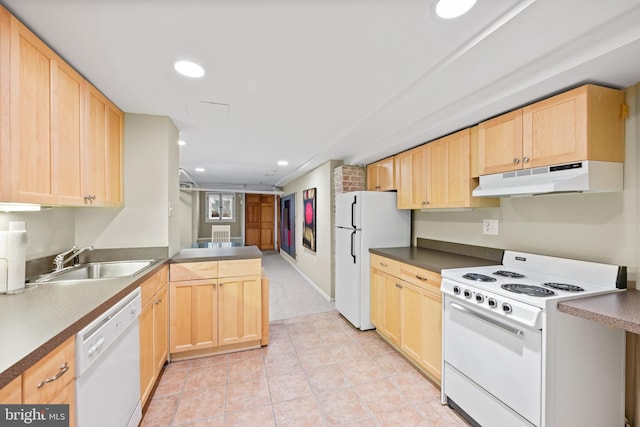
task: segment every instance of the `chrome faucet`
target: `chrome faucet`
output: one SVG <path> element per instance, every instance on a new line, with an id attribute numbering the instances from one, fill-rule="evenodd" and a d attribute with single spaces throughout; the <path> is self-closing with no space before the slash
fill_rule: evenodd
<path id="1" fill-rule="evenodd" d="M 92 251 L 94 246 L 89 246 L 79 249 L 74 245 L 71 249 L 55 256 L 54 261 L 55 267 L 55 271 L 61 270 L 64 266 L 69 260 L 74 259 L 74 265 L 77 265 L 79 262 L 79 255 L 83 252 L 87 250 Z M 69 257 L 66 258 L 64 257 L 71 253 Z"/>

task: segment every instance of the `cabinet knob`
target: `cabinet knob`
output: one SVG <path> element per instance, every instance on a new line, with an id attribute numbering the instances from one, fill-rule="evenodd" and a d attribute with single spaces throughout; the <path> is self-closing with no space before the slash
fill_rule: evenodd
<path id="1" fill-rule="evenodd" d="M 69 370 L 69 366 L 66 361 L 64 364 L 60 366 L 58 373 L 56 373 L 53 377 L 47 378 L 41 381 L 37 386 L 37 388 L 41 388 L 42 387 L 46 384 L 57 380 Z"/>
<path id="2" fill-rule="evenodd" d="M 523 163 L 525 163 L 529 162 L 530 158 L 529 160 L 529 157 L 525 157 L 527 156 L 523 157 Z"/>
<path id="3" fill-rule="evenodd" d="M 402 288 L 402 285 L 398 283 L 395 283 L 395 286 L 398 288 Z"/>
<path id="4" fill-rule="evenodd" d="M 514 157 L 513 162 L 514 164 L 518 164 L 520 161 L 519 159 L 515 158 Z"/>
<path id="5" fill-rule="evenodd" d="M 420 275 L 415 275 L 415 277 L 419 280 L 423 281 L 427 281 L 429 280 L 425 277 L 419 276 Z"/>

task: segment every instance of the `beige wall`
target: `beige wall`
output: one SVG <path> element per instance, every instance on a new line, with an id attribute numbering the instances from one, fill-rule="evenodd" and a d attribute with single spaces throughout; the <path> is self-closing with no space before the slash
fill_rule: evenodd
<path id="1" fill-rule="evenodd" d="M 286 258 L 291 260 L 301 272 L 305 275 L 328 297 L 334 297 L 333 265 L 332 257 L 333 251 L 333 228 L 334 224 L 333 215 L 334 196 L 333 187 L 333 169 L 342 163 L 338 161 L 329 161 L 303 176 L 288 184 L 284 187 L 283 195 L 296 193 L 296 216 L 295 220 L 296 228 L 296 260 L 292 259 L 282 252 Z M 302 192 L 308 188 L 317 188 L 316 201 L 316 253 L 302 246 L 302 237 L 303 221 Z"/>
<path id="2" fill-rule="evenodd" d="M 12 221 L 25 221 L 27 232 L 26 260 L 31 260 L 59 253 L 69 249 L 74 245 L 74 208 L 52 208 L 37 212 L 11 213 L 0 213 L 0 230 L 8 230 L 8 224 Z"/>
<path id="3" fill-rule="evenodd" d="M 198 238 L 211 238 L 211 225 L 230 225 L 230 233 L 231 237 L 238 237 L 242 236 L 244 219 L 244 194 L 240 193 L 236 193 L 235 201 L 236 207 L 235 215 L 236 215 L 235 221 L 231 222 L 206 222 L 205 209 L 206 205 L 206 191 L 201 191 L 197 193 L 199 198 L 199 209 L 198 213 L 199 223 Z"/>
<path id="4" fill-rule="evenodd" d="M 173 122 L 167 117 L 136 114 L 125 114 L 125 125 L 124 152 L 125 162 L 124 177 L 125 181 L 124 208 L 76 208 L 75 223 L 75 239 L 78 246 L 91 245 L 97 248 L 159 247 L 169 247 L 169 257 L 180 250 L 178 166 L 178 131 Z"/>
<path id="5" fill-rule="evenodd" d="M 640 85 L 627 90 L 627 102 L 630 106 L 631 113 L 626 126 L 626 156 L 624 182 L 624 191 L 612 193 L 571 194 L 511 198 L 501 198 L 501 207 L 481 209 L 469 212 L 426 213 L 415 210 L 413 224 L 413 238 L 418 237 L 530 252 L 602 262 L 628 266 L 630 279 L 635 279 L 638 267 L 638 191 L 638 123 L 640 119 L 637 107 L 636 96 L 640 91 Z M 499 219 L 499 236 L 482 235 L 482 221 L 485 217 Z"/>

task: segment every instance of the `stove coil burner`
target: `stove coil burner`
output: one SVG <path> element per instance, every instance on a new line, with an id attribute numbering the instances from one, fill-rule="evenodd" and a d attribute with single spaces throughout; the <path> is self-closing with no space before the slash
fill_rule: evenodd
<path id="1" fill-rule="evenodd" d="M 556 294 L 552 290 L 533 285 L 517 284 L 505 284 L 500 286 L 501 288 L 514 293 L 524 294 L 535 297 L 548 297 Z"/>
<path id="2" fill-rule="evenodd" d="M 471 280 L 482 282 L 495 282 L 496 280 L 495 278 L 485 275 L 477 273 L 468 273 L 462 276 L 462 277 L 466 279 Z"/>
<path id="3" fill-rule="evenodd" d="M 549 282 L 547 283 L 543 283 L 543 286 L 554 289 L 572 292 L 580 292 L 584 291 L 584 288 L 574 285 L 561 283 Z"/>
<path id="4" fill-rule="evenodd" d="M 522 274 L 516 272 L 501 270 L 500 270 L 493 273 L 495 275 L 511 278 L 525 278 L 526 276 Z"/>

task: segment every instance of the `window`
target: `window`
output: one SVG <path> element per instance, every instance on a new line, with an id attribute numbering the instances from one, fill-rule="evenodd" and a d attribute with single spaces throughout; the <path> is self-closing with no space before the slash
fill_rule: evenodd
<path id="1" fill-rule="evenodd" d="M 206 198 L 205 213 L 207 222 L 235 222 L 235 194 L 211 193 L 207 193 Z"/>

